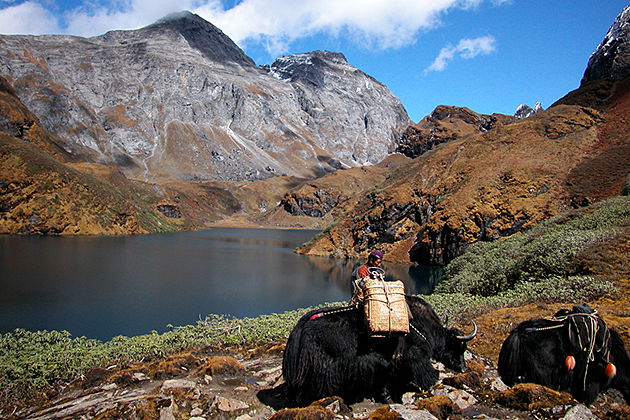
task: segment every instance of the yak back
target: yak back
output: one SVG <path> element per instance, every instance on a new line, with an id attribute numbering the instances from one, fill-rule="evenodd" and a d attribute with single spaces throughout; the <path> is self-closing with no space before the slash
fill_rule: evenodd
<path id="1" fill-rule="evenodd" d="M 285 380 L 289 383 L 301 383 L 309 373 L 303 370 L 305 364 L 300 361 L 306 356 L 300 353 L 304 352 L 303 343 L 309 339 L 316 341 L 330 354 L 345 354 L 349 351 L 355 353 L 352 349 L 356 348 L 357 338 L 355 332 L 362 322 L 361 313 L 358 308 L 341 311 L 342 307 L 332 307 L 332 308 L 312 310 L 300 318 L 290 334 L 285 348 L 283 360 L 283 371 L 285 375 Z M 325 318 L 325 322 L 310 322 L 321 318 Z M 308 328 L 304 325 L 309 322 Z M 304 337 L 305 333 L 309 337 Z"/>
<path id="2" fill-rule="evenodd" d="M 498 363 L 498 371 L 504 383 L 510 386 L 520 382 L 529 382 L 541 384 L 558 390 L 569 391 L 567 387 L 562 385 L 569 383 L 573 374 L 564 366 L 564 360 L 570 347 L 563 328 L 547 328 L 559 326 L 558 322 L 545 319 L 536 319 L 520 323 L 504 342 L 500 351 Z"/>
<path id="3" fill-rule="evenodd" d="M 286 392 L 289 405 L 298 405 L 307 404 L 324 396 L 338 395 L 350 404 L 359 401 L 365 397 L 383 398 L 385 384 L 382 379 L 387 376 L 388 362 L 395 348 L 386 341 L 378 341 L 389 349 L 373 345 L 364 325 L 362 308 L 347 307 L 313 310 L 305 315 L 299 320 L 288 339 L 283 358 L 283 373 L 286 384 Z"/>
<path id="4" fill-rule="evenodd" d="M 628 369 L 630 369 L 630 360 L 622 340 L 616 332 L 608 329 L 604 321 L 587 304 L 573 306 L 571 310 L 565 309 L 558 311 L 552 319 L 536 319 L 520 323 L 503 343 L 498 359 L 498 371 L 503 381 L 511 386 L 519 382 L 531 382 L 540 384 L 562 391 L 569 392 L 578 400 L 589 404 L 593 402 L 599 393 L 612 386 L 620 390 L 628 402 L 630 395 L 630 382 L 628 378 Z M 617 366 L 617 375 L 612 380 L 605 375 L 605 367 L 610 362 Z M 571 370 L 567 368 L 565 361 L 569 355 L 575 357 L 575 368 Z"/>

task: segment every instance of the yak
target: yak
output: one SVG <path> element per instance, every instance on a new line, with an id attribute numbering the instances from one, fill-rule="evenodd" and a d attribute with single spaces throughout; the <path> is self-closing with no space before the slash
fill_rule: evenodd
<path id="1" fill-rule="evenodd" d="M 598 394 L 609 388 L 618 389 L 623 395 L 626 402 L 630 403 L 630 359 L 622 339 L 616 331 L 609 329 L 597 313 L 586 304 L 574 306 L 571 310 L 565 309 L 558 311 L 552 319 L 536 319 L 520 323 L 503 343 L 498 360 L 498 371 L 504 383 L 511 386 L 517 383 L 528 382 L 540 384 L 558 390 L 571 393 L 577 400 L 589 405 L 595 400 Z"/>
<path id="2" fill-rule="evenodd" d="M 385 337 L 371 337 L 364 325 L 363 307 L 358 305 L 342 308 L 338 307 L 314 310 L 303 316 L 290 333 L 283 356 L 282 369 L 285 382 L 273 392 L 268 391 L 259 393 L 259 398 L 264 402 L 275 407 L 307 405 L 316 400 L 329 396 L 340 396 L 348 405 L 368 397 L 383 402 L 400 401 L 404 392 L 409 390 L 426 389 L 435 384 L 440 375 L 431 363 L 431 359 L 441 362 L 449 368 L 460 372 L 465 370 L 464 353 L 467 347 L 466 342 L 474 338 L 478 330 L 475 323 L 473 333 L 465 337 L 459 329 L 445 327 L 428 303 L 421 298 L 413 296 L 405 296 L 411 315 L 409 333 L 403 336 Z"/>

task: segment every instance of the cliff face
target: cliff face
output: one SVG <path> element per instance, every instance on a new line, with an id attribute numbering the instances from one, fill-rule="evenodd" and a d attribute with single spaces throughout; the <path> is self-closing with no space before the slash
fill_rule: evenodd
<path id="1" fill-rule="evenodd" d="M 131 177 L 150 181 L 175 180 L 249 180 L 284 174 L 313 177 L 339 168 L 378 162 L 395 149 L 400 134 L 410 122 L 402 104 L 385 86 L 350 65 L 341 54 L 319 52 L 283 57 L 270 67 L 260 68 L 217 28 L 192 13 L 181 13 L 163 19 L 150 26 L 134 31 L 115 31 L 89 39 L 66 36 L 0 36 L 0 74 L 5 76 L 21 100 L 39 119 L 43 127 L 59 137 L 65 150 L 79 158 L 115 166 Z"/>
<path id="2" fill-rule="evenodd" d="M 241 209 L 238 201 L 227 191 L 216 186 L 190 182 L 176 189 L 169 185 L 161 187 L 129 179 L 117 168 L 100 164 L 80 161 L 61 147 L 61 139 L 45 130 L 38 119 L 19 99 L 7 81 L 0 76 L 0 232 L 16 234 L 63 235 L 114 235 L 169 231 L 196 228 L 230 215 Z"/>
<path id="3" fill-rule="evenodd" d="M 616 19 L 603 40 L 589 59 L 588 64 L 582 79 L 582 85 L 590 81 L 609 78 L 619 81 L 623 80 L 630 75 L 630 6 L 627 6 Z"/>

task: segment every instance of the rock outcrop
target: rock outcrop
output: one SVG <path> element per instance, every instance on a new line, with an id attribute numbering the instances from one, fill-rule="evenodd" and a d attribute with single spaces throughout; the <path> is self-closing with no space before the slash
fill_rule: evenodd
<path id="1" fill-rule="evenodd" d="M 299 190 L 287 193 L 280 202 L 283 208 L 292 215 L 303 215 L 311 217 L 322 217 L 348 199 L 341 191 L 333 187 L 321 188 L 316 185 L 310 184 L 302 186 Z"/>
<path id="2" fill-rule="evenodd" d="M 319 51 L 280 58 L 271 66 L 260 68 L 221 31 L 196 15 L 186 12 L 169 16 L 140 30 L 111 32 L 91 38 L 64 36 L 0 36 L 0 70 L 25 105 L 39 118 L 43 127 L 59 137 L 64 149 L 76 158 L 115 166 L 132 178 L 158 182 L 165 180 L 250 180 L 285 174 L 309 177 L 318 176 L 339 168 L 376 163 L 395 150 L 400 135 L 410 122 L 402 104 L 385 86 L 349 64 L 342 54 Z"/>
<path id="3" fill-rule="evenodd" d="M 516 121 L 515 117 L 499 114 L 485 115 L 474 112 L 467 108 L 440 105 L 429 115 L 423 118 L 419 123 L 409 126 L 403 134 L 398 150 L 401 153 L 411 158 L 417 157 L 440 144 L 473 134 L 483 133 L 496 127 Z"/>
<path id="4" fill-rule="evenodd" d="M 620 81 L 630 76 L 630 5 L 620 13 L 604 38 L 590 58 L 581 82 L 583 86 L 586 82 L 607 78 Z"/>

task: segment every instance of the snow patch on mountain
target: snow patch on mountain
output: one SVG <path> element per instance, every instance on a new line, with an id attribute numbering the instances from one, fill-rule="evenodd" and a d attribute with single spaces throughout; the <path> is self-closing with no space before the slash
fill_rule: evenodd
<path id="1" fill-rule="evenodd" d="M 543 108 L 540 102 L 536 102 L 534 108 L 531 107 L 526 104 L 521 104 L 517 109 L 514 114 L 514 116 L 520 119 L 528 118 L 529 117 L 539 112 L 543 111 Z"/>

